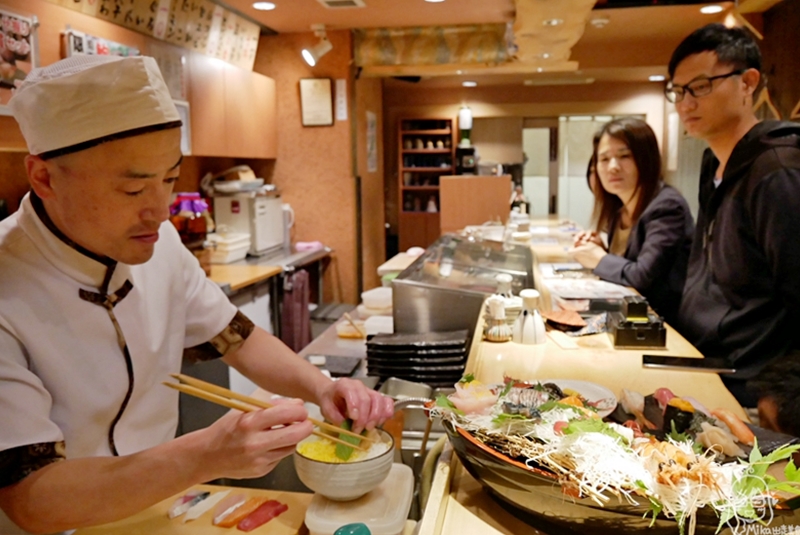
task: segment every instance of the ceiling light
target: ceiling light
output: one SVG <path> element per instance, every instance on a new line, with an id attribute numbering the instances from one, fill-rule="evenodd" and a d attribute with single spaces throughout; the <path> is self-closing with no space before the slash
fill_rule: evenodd
<path id="1" fill-rule="evenodd" d="M 543 21 L 543 25 L 546 26 L 556 26 L 564 23 L 563 19 L 554 18 L 552 19 L 547 19 Z"/>
<path id="2" fill-rule="evenodd" d="M 462 84 L 463 87 L 475 87 L 478 85 L 477 82 L 473 81 L 463 81 Z"/>
<path id="3" fill-rule="evenodd" d="M 598 29 L 601 29 L 605 27 L 610 21 L 610 19 L 606 17 L 597 17 L 590 20 L 590 24 L 594 27 Z"/>
<path id="4" fill-rule="evenodd" d="M 425 2 L 432 3 L 437 3 L 444 2 L 444 0 L 425 0 Z"/>
<path id="5" fill-rule="evenodd" d="M 666 77 L 663 75 L 653 75 L 649 76 L 649 81 L 654 82 L 661 82 L 665 81 Z"/>
<path id="6" fill-rule="evenodd" d="M 328 53 L 333 47 L 332 43 L 328 39 L 323 25 L 311 25 L 315 35 L 320 38 L 320 41 L 312 47 L 302 49 L 302 56 L 309 66 L 314 67 L 324 55 Z"/>
<path id="7" fill-rule="evenodd" d="M 706 6 L 703 6 L 700 10 L 701 13 L 706 14 L 714 14 L 719 13 L 723 11 L 723 7 L 718 5 L 710 5 Z"/>
<path id="8" fill-rule="evenodd" d="M 540 73 L 544 71 L 545 70 L 541 67 L 537 67 L 536 72 Z"/>
<path id="9" fill-rule="evenodd" d="M 257 10 L 262 11 L 268 11 L 273 10 L 277 7 L 274 3 L 270 2 L 260 2 L 262 1 L 253 3 L 252 7 Z"/>
<path id="10" fill-rule="evenodd" d="M 548 59 L 552 56 L 549 53 L 545 52 L 538 55 L 541 59 Z"/>

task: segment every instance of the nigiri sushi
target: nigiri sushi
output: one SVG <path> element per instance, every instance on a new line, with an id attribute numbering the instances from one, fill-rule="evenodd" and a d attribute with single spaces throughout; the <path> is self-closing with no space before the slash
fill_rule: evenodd
<path id="1" fill-rule="evenodd" d="M 275 500 L 268 500 L 251 513 L 248 516 L 238 523 L 237 528 L 242 531 L 247 532 L 251 531 L 266 523 L 288 510 L 288 506 Z"/>
<path id="2" fill-rule="evenodd" d="M 171 520 L 187 512 L 190 508 L 199 503 L 209 496 L 210 492 L 199 490 L 193 490 L 175 500 L 168 510 L 168 515 Z"/>
<path id="3" fill-rule="evenodd" d="M 231 527 L 235 526 L 246 517 L 268 500 L 268 498 L 260 497 L 251 498 L 220 521 L 214 523 L 221 527 Z"/>
<path id="4" fill-rule="evenodd" d="M 656 429 L 656 425 L 649 421 L 643 414 L 645 405 L 644 396 L 638 392 L 625 389 L 623 389 L 619 400 L 623 410 L 627 413 L 634 415 L 637 424 L 642 427 L 650 429 Z"/>

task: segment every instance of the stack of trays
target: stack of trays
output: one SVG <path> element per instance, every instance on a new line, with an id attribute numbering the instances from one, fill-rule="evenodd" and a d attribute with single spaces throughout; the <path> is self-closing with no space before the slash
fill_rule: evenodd
<path id="1" fill-rule="evenodd" d="M 369 338 L 367 342 L 367 365 L 368 375 L 379 377 L 382 381 L 390 377 L 395 377 L 415 382 L 424 383 L 434 387 L 450 387 L 462 377 L 464 371 L 468 349 L 468 330 L 418 334 L 378 334 Z"/>

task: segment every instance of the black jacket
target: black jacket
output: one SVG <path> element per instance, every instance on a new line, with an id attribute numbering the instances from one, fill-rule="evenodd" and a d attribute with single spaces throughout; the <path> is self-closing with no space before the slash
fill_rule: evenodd
<path id="1" fill-rule="evenodd" d="M 694 223 L 689 207 L 682 195 L 670 186 L 662 185 L 656 195 L 643 212 L 631 230 L 624 256 L 608 254 L 600 262 L 593 272 L 602 279 L 634 288 L 645 297 L 652 308 L 670 323 L 674 322 L 680 304 L 694 229 Z M 617 221 L 612 221 L 609 238 L 611 244 Z"/>
<path id="2" fill-rule="evenodd" d="M 731 379 L 749 380 L 770 360 L 800 346 L 800 200 L 800 124 L 765 121 L 753 127 L 736 145 L 726 166 L 721 184 L 715 189 L 713 179 L 719 163 L 709 149 L 705 154 L 701 177 L 698 221 L 680 313 L 679 330 L 706 356 L 729 357 L 738 371 Z"/>

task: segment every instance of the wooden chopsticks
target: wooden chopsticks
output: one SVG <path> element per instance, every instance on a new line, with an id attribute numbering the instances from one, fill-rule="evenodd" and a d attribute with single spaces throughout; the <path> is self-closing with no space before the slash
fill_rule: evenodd
<path id="1" fill-rule="evenodd" d="M 246 412 L 250 412 L 260 409 L 268 409 L 274 406 L 270 403 L 237 393 L 222 387 L 182 374 L 172 374 L 170 376 L 185 384 L 164 382 L 163 384 L 178 391 L 230 408 Z M 370 445 L 371 439 L 339 427 L 311 418 L 307 418 L 311 423 L 320 428 L 339 434 L 344 434 L 365 442 Z M 359 444 L 353 444 L 334 436 L 313 430 L 314 435 L 348 446 L 360 451 L 366 451 L 369 449 Z"/>
<path id="2" fill-rule="evenodd" d="M 366 338 L 367 334 L 365 330 L 357 324 L 355 322 L 349 313 L 345 312 L 343 316 L 360 335 L 362 338 Z"/>

